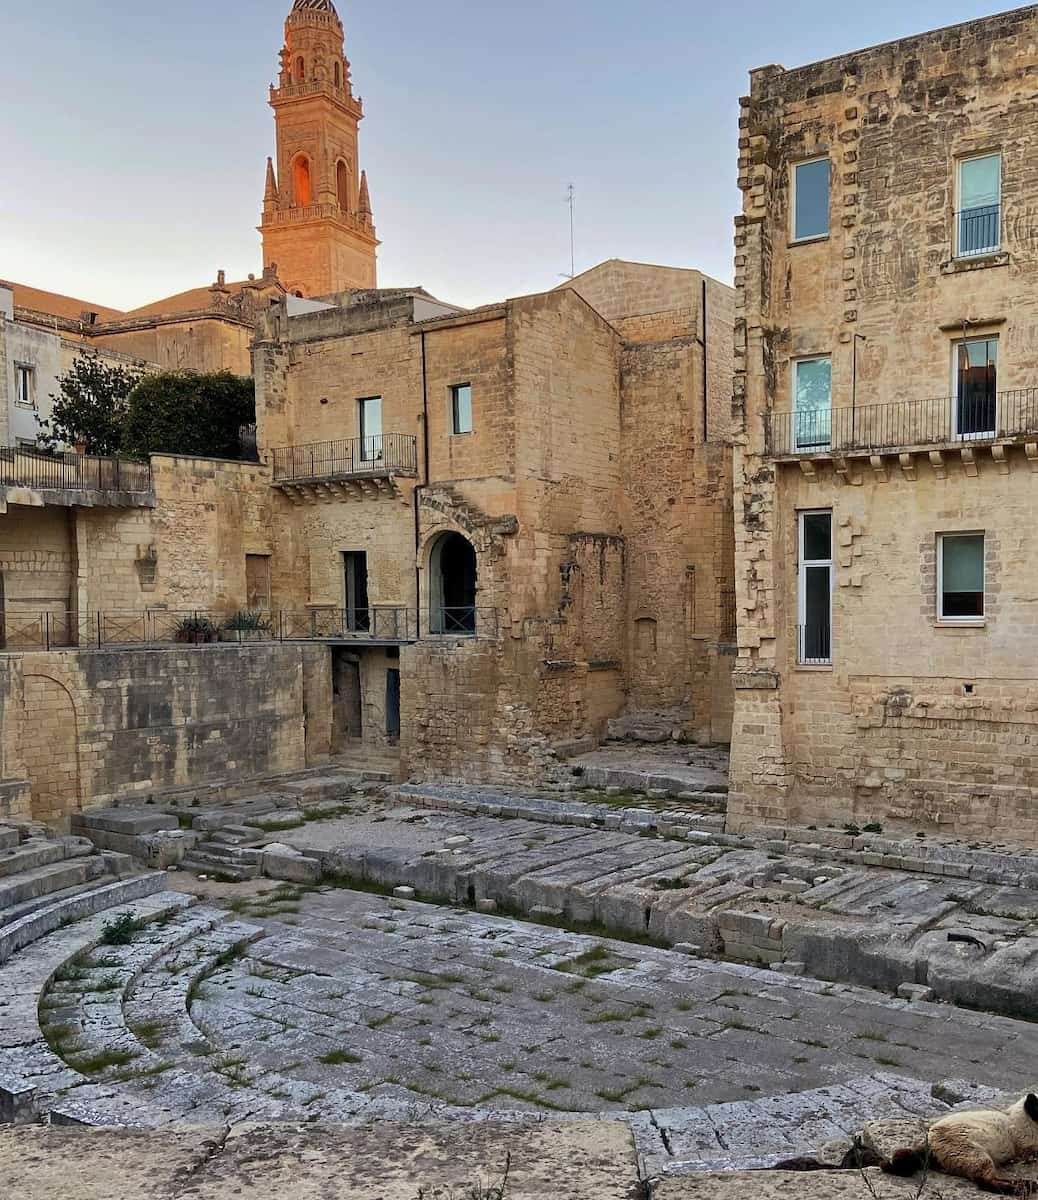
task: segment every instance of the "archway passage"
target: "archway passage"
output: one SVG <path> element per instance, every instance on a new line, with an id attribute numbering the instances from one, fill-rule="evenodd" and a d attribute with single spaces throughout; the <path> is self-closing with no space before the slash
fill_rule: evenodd
<path id="1" fill-rule="evenodd" d="M 445 533 L 434 544 L 430 560 L 431 578 L 430 585 L 430 627 L 432 632 L 446 635 L 473 636 L 477 628 L 476 594 L 477 586 L 477 562 L 475 548 L 458 533 Z"/>
<path id="2" fill-rule="evenodd" d="M 25 713 L 21 751 L 31 789 L 31 813 L 34 820 L 46 822 L 60 821 L 81 808 L 79 753 L 76 713 L 72 697 L 62 685 L 48 677 L 30 675 L 25 678 Z"/>

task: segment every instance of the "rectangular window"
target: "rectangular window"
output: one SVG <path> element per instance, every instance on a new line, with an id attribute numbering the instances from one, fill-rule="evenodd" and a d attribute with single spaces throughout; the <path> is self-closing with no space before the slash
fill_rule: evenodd
<path id="1" fill-rule="evenodd" d="M 360 457 L 362 462 L 377 462 L 383 458 L 382 397 L 368 397 L 358 401 L 359 415 Z"/>
<path id="2" fill-rule="evenodd" d="M 345 592 L 345 627 L 348 632 L 368 632 L 370 628 L 370 613 L 368 595 L 368 573 L 366 552 L 354 552 L 344 552 Z"/>
<path id="3" fill-rule="evenodd" d="M 25 364 L 15 364 L 15 402 L 19 407 L 35 408 L 35 367 Z"/>
<path id="4" fill-rule="evenodd" d="M 825 356 L 793 361 L 793 394 L 795 451 L 826 450 L 831 446 L 832 366 L 830 357 Z"/>
<path id="5" fill-rule="evenodd" d="M 472 394 L 471 385 L 467 384 L 451 386 L 452 430 L 454 436 L 471 433 L 473 429 Z"/>
<path id="6" fill-rule="evenodd" d="M 830 161 L 825 157 L 795 164 L 792 168 L 792 241 L 808 240 L 828 236 L 830 228 Z"/>
<path id="7" fill-rule="evenodd" d="M 1001 241 L 1001 197 L 1002 155 L 998 153 L 961 160 L 958 165 L 958 211 L 956 220 L 957 232 L 957 256 L 966 257 L 994 252 L 999 249 Z"/>
<path id="8" fill-rule="evenodd" d="M 269 611 L 271 607 L 271 560 L 269 555 L 246 555 L 245 559 L 247 607 L 250 612 Z"/>
<path id="9" fill-rule="evenodd" d="M 832 551 L 832 511 L 802 511 L 799 516 L 799 595 L 798 662 L 802 665 L 829 665 L 832 661 L 832 586 L 833 574 Z"/>
<path id="10" fill-rule="evenodd" d="M 957 438 L 965 440 L 994 437 L 997 430 L 997 377 L 998 337 L 962 340 L 954 345 L 954 398 L 955 430 Z"/>
<path id="11" fill-rule="evenodd" d="M 985 537 L 983 533 L 939 534 L 938 557 L 938 615 L 941 620 L 977 623 L 985 617 Z"/>

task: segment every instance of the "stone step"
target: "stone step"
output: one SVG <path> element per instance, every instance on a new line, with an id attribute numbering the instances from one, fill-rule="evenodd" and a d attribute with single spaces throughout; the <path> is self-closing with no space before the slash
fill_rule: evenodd
<path id="1" fill-rule="evenodd" d="M 180 869 L 198 874 L 210 876 L 215 875 L 230 882 L 242 882 L 260 877 L 260 868 L 259 864 L 236 864 L 214 856 L 195 851 L 185 857 L 180 864 Z"/>
<path id="2" fill-rule="evenodd" d="M 105 872 L 105 862 L 99 857 L 91 857 L 56 862 L 26 870 L 5 880 L 0 880 L 0 914 L 8 908 L 26 901 L 75 886 L 96 878 Z"/>
<path id="3" fill-rule="evenodd" d="M 13 827 L 0 825 L 0 850 L 6 850 L 15 848 L 19 845 L 21 838 L 19 831 Z"/>
<path id="4" fill-rule="evenodd" d="M 12 848 L 0 850 L 0 879 L 6 879 L 12 876 L 62 861 L 66 858 L 65 846 L 59 841 L 39 839 L 29 839 Z"/>

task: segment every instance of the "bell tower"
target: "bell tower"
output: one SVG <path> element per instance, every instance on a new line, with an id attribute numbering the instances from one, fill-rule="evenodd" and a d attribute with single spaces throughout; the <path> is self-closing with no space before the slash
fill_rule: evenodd
<path id="1" fill-rule="evenodd" d="M 344 29 L 332 0 L 295 0 L 286 22 L 278 84 L 270 88 L 270 102 L 275 114 L 277 155 L 268 160 L 261 229 L 265 270 L 276 264 L 278 276 L 289 292 L 318 297 L 349 289 L 376 287 L 376 238 L 366 176 L 358 166 L 358 128 L 364 114 L 361 100 L 353 95 L 349 63 L 344 54 Z"/>

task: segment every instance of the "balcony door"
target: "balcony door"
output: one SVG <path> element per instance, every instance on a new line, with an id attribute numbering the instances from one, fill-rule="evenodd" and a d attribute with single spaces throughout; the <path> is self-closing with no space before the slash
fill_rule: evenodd
<path id="1" fill-rule="evenodd" d="M 956 437 L 961 440 L 994 437 L 997 430 L 997 372 L 998 338 L 967 339 L 956 344 L 954 363 L 954 412 Z"/>
<path id="2" fill-rule="evenodd" d="M 831 444 L 832 426 L 832 366 L 830 356 L 813 357 L 793 361 L 794 451 L 828 450 Z"/>
<path id="3" fill-rule="evenodd" d="M 358 402 L 359 414 L 360 456 L 361 462 L 372 463 L 381 461 L 383 452 L 382 397 L 370 397 L 362 399 Z"/>
<path id="4" fill-rule="evenodd" d="M 829 665 L 832 661 L 832 608 L 833 574 L 832 545 L 832 510 L 802 511 L 799 516 L 798 591 L 798 662 L 802 665 Z"/>
<path id="5" fill-rule="evenodd" d="M 368 594 L 368 569 L 366 552 L 344 552 L 345 593 L 345 627 L 347 632 L 353 633 L 370 631 L 370 612 Z"/>

